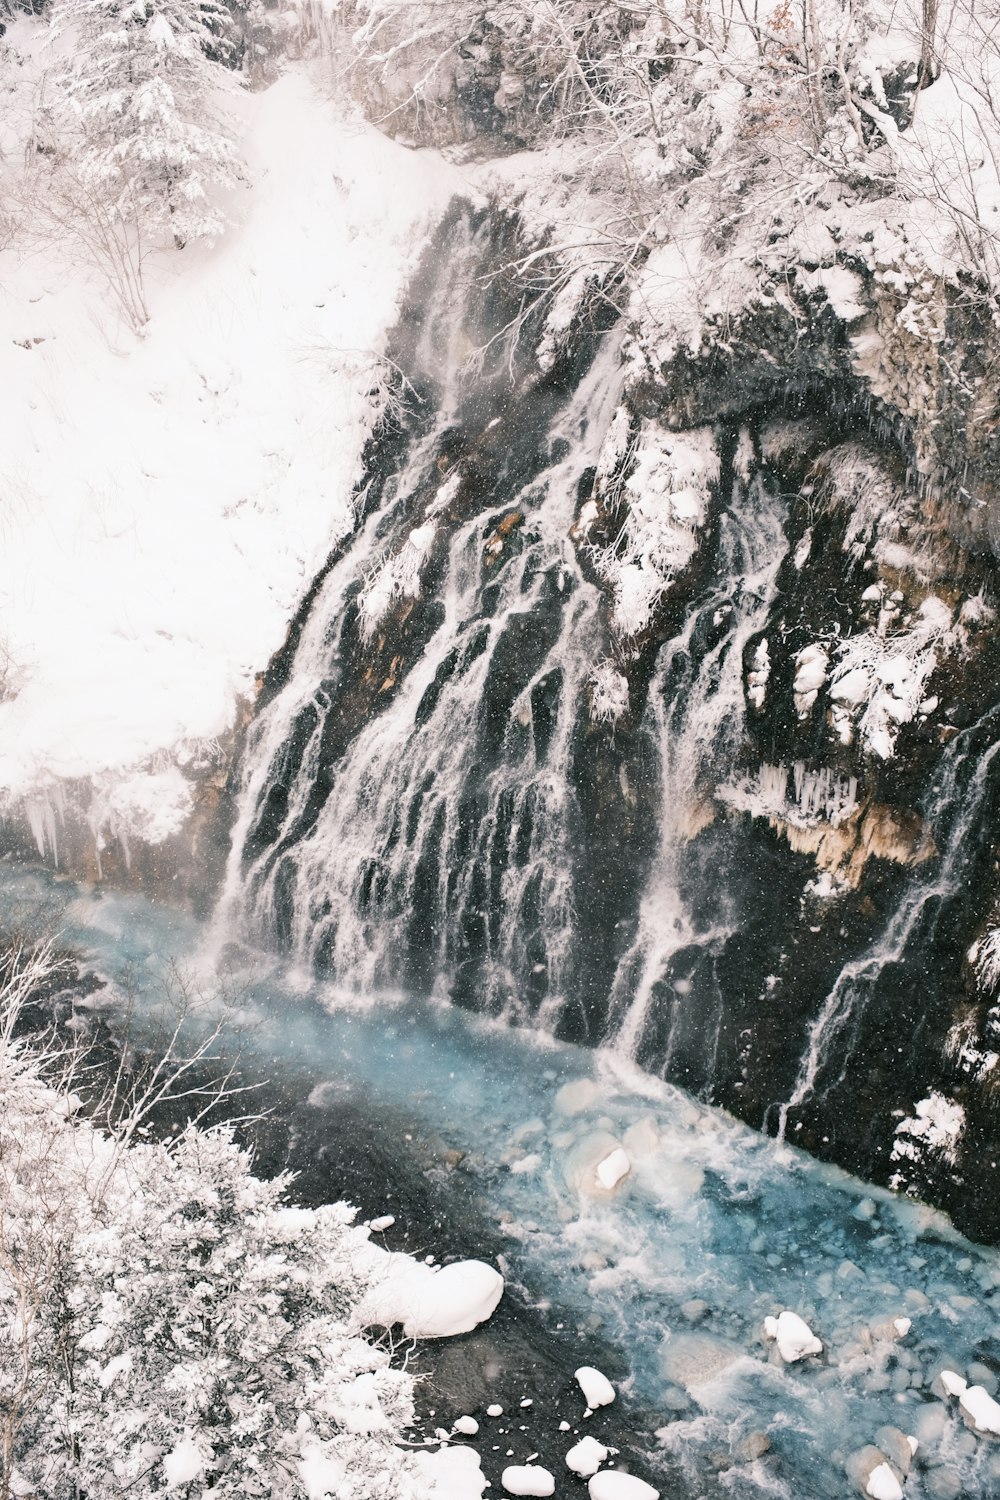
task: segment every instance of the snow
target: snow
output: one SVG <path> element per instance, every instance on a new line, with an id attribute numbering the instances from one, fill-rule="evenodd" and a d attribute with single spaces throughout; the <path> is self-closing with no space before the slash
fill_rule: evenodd
<path id="1" fill-rule="evenodd" d="M 811 709 L 816 700 L 819 690 L 826 680 L 829 668 L 829 653 L 823 646 L 813 643 L 802 649 L 795 658 L 796 671 L 793 685 L 795 708 L 800 718 L 805 717 Z"/>
<path id="2" fill-rule="evenodd" d="M 593 723 L 616 723 L 627 713 L 629 706 L 629 695 L 627 679 L 608 661 L 602 661 L 594 670 L 591 677 L 591 699 L 590 716 Z"/>
<path id="3" fill-rule="evenodd" d="M 189 1484 L 199 1477 L 204 1468 L 204 1458 L 191 1436 L 184 1436 L 165 1457 L 163 1462 L 167 1489 L 171 1490 Z"/>
<path id="4" fill-rule="evenodd" d="M 602 1160 L 596 1167 L 596 1175 L 598 1183 L 607 1191 L 613 1191 L 620 1181 L 631 1172 L 631 1163 L 627 1153 L 623 1148 L 618 1147 Z"/>
<path id="5" fill-rule="evenodd" d="M 590 1500 L 658 1500 L 659 1492 L 653 1486 L 633 1475 L 607 1470 L 593 1476 L 589 1482 L 588 1488 Z"/>
<path id="6" fill-rule="evenodd" d="M 866 1482 L 866 1493 L 874 1500 L 902 1500 L 903 1491 L 896 1476 L 887 1462 L 883 1462 L 875 1467 L 871 1472 Z"/>
<path id="7" fill-rule="evenodd" d="M 961 1396 L 967 1389 L 968 1382 L 956 1372 L 946 1369 L 940 1372 L 939 1379 L 942 1387 L 949 1396 Z"/>
<path id="8" fill-rule="evenodd" d="M 623 488 L 629 507 L 616 548 L 594 553 L 595 566 L 613 589 L 615 627 L 624 638 L 634 636 L 646 627 L 663 592 L 696 553 L 699 532 L 707 512 L 710 487 L 719 474 L 719 459 L 711 428 L 699 428 L 680 433 L 667 431 L 653 420 L 643 420 L 632 453 L 632 470 Z M 616 419 L 611 425 L 598 466 L 598 478 L 610 476 L 622 456 L 623 431 Z"/>
<path id="9" fill-rule="evenodd" d="M 478 1260 L 459 1261 L 441 1268 L 433 1267 L 402 1253 L 389 1253 L 370 1245 L 372 1267 L 381 1265 L 384 1275 L 361 1302 L 355 1318 L 359 1326 L 374 1324 L 389 1327 L 400 1322 L 407 1337 L 432 1339 L 452 1337 L 472 1330 L 491 1316 L 503 1295 L 504 1279 L 494 1268 Z"/>
<path id="10" fill-rule="evenodd" d="M 369 641 L 389 609 L 399 599 L 418 596 L 420 574 L 432 547 L 437 529 L 433 524 L 427 523 L 411 531 L 399 553 L 382 560 L 367 580 L 358 600 L 362 639 Z"/>
<path id="11" fill-rule="evenodd" d="M 967 1387 L 959 1393 L 960 1407 L 976 1432 L 1000 1437 L 1000 1404 L 980 1385 Z"/>
<path id="12" fill-rule="evenodd" d="M 418 1479 L 423 1481 L 425 1500 L 481 1500 L 487 1487 L 487 1481 L 482 1473 L 479 1455 L 470 1447 L 463 1445 L 446 1446 L 434 1453 L 418 1453 L 413 1456 L 412 1467 Z"/>
<path id="13" fill-rule="evenodd" d="M 770 677 L 771 665 L 768 641 L 764 638 L 755 649 L 751 670 L 748 674 L 748 697 L 753 707 L 759 711 L 763 708 L 766 698 L 767 685 Z"/>
<path id="14" fill-rule="evenodd" d="M 597 1369 L 586 1365 L 575 1370 L 575 1376 L 589 1408 L 594 1409 L 613 1403 L 615 1399 L 615 1391 L 610 1381 Z"/>
<path id="15" fill-rule="evenodd" d="M 844 322 L 852 322 L 864 316 L 868 309 L 864 295 L 864 287 L 861 279 L 857 274 L 842 266 L 836 265 L 819 268 L 811 273 L 798 268 L 798 281 L 807 292 L 822 291 L 829 305 Z"/>
<path id="16" fill-rule="evenodd" d="M 771 1317 L 766 1318 L 764 1324 L 765 1337 L 776 1342 L 779 1354 L 785 1363 L 797 1362 L 808 1356 L 822 1352 L 822 1343 L 799 1315 L 789 1310 L 784 1310 L 777 1318 Z"/>
<path id="17" fill-rule="evenodd" d="M 369 1221 L 369 1226 L 372 1231 L 379 1233 L 383 1232 L 392 1226 L 395 1222 L 395 1217 L 392 1215 L 383 1215 Z"/>
<path id="18" fill-rule="evenodd" d="M 571 1471 L 583 1478 L 588 1478 L 597 1473 L 600 1466 L 609 1456 L 609 1449 L 603 1444 L 588 1434 L 566 1453 L 566 1464 Z"/>
<path id="19" fill-rule="evenodd" d="M 337 1493 L 345 1477 L 344 1463 L 327 1452 L 319 1443 L 306 1444 L 298 1464 L 299 1475 L 308 1500 L 324 1500 L 327 1496 Z"/>
<path id="20" fill-rule="evenodd" d="M 909 1318 L 903 1317 L 898 1317 L 893 1320 L 893 1326 L 897 1334 L 900 1338 L 905 1337 L 909 1332 L 912 1326 L 912 1322 Z"/>
<path id="21" fill-rule="evenodd" d="M 62 787 L 89 807 L 89 793 L 70 784 L 99 777 L 93 822 L 106 807 L 108 829 L 157 841 L 179 826 L 190 803 L 179 790 L 140 784 L 167 773 L 160 757 L 181 745 L 208 744 L 227 732 L 284 633 L 292 611 L 333 542 L 353 525 L 351 494 L 363 442 L 377 414 L 372 394 L 380 351 L 429 228 L 464 182 L 433 153 L 408 151 L 340 110 L 294 69 L 268 90 L 238 98 L 240 146 L 249 164 L 249 183 L 229 204 L 234 226 L 216 246 L 153 253 L 146 274 L 151 320 L 143 340 L 124 327 L 99 285 L 60 243 L 10 244 L 0 252 L 0 386 L 4 391 L 5 434 L 0 471 L 5 514 L 0 586 L 6 643 L 19 690 L 0 705 L 0 800 L 51 799 Z M 17 23 L 17 47 L 30 57 L 42 30 L 27 21 Z"/>
<path id="22" fill-rule="evenodd" d="M 914 1115 L 903 1119 L 896 1127 L 892 1156 L 893 1160 L 907 1159 L 915 1161 L 924 1150 L 940 1151 L 946 1161 L 954 1161 L 965 1126 L 965 1112 L 963 1106 L 932 1090 L 928 1097 L 916 1103 Z"/>
<path id="23" fill-rule="evenodd" d="M 479 1430 L 479 1424 L 476 1419 L 468 1415 L 461 1415 L 453 1424 L 454 1431 L 467 1436 L 473 1436 L 477 1434 Z"/>
<path id="24" fill-rule="evenodd" d="M 543 1467 L 532 1465 L 510 1466 L 504 1469 L 501 1478 L 502 1485 L 509 1494 L 516 1496 L 547 1497 L 554 1494 L 555 1482 L 553 1475 Z"/>

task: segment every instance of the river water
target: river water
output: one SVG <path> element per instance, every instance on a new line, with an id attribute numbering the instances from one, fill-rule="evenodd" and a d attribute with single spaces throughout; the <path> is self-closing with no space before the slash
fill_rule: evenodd
<path id="1" fill-rule="evenodd" d="M 838 1497 L 854 1492 L 843 1463 L 887 1424 L 919 1439 L 918 1459 L 906 1482 L 907 1500 L 984 1500 L 1000 1492 L 1000 1448 L 970 1432 L 931 1386 L 942 1367 L 992 1385 L 1000 1365 L 1000 1255 L 962 1240 L 943 1217 L 914 1202 L 877 1190 L 770 1139 L 636 1069 L 618 1054 L 560 1044 L 540 1030 L 513 1030 L 455 1007 L 389 994 L 360 999 L 241 949 L 227 952 L 190 918 L 138 898 L 82 887 L 42 871 L 7 866 L 0 872 L 0 916 L 6 921 L 54 929 L 107 981 L 111 1007 L 131 1002 L 138 1034 L 170 1015 L 182 987 L 196 1001 L 191 1030 L 207 1022 L 225 996 L 231 1036 L 273 1075 L 309 1068 L 317 1108 L 330 1096 L 356 1102 L 356 1118 L 397 1119 L 459 1154 L 492 1231 L 504 1237 L 503 1268 L 509 1279 L 552 1306 L 552 1316 L 617 1346 L 629 1369 L 624 1391 L 661 1418 L 657 1440 L 699 1495 L 713 1454 L 731 1453 L 749 1433 L 767 1432 L 771 1452 L 723 1471 L 720 1484 L 735 1496 Z M 823 1356 L 785 1367 L 761 1339 L 762 1320 L 787 1308 L 801 1314 L 824 1343 Z M 632 1168 L 611 1192 L 601 1187 L 594 1169 L 621 1145 Z M 898 1339 L 892 1321 L 905 1318 L 911 1329 Z"/>

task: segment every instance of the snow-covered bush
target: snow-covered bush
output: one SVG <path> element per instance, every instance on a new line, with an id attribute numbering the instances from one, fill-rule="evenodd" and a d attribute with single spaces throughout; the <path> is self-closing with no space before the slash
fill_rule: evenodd
<path id="1" fill-rule="evenodd" d="M 841 643 L 830 692 L 833 704 L 835 725 L 842 740 L 849 743 L 855 723 L 866 748 L 884 760 L 893 756 L 898 728 L 914 719 L 928 701 L 925 697 L 927 682 L 941 658 L 961 644 L 953 628 L 952 610 L 934 594 L 928 595 L 909 619 L 901 621 L 899 608 L 892 599 L 882 600 L 877 624 L 870 630 L 851 636 Z"/>
<path id="2" fill-rule="evenodd" d="M 308 1210 L 287 1205 L 288 1179 L 259 1180 L 229 1130 L 187 1128 L 177 1139 L 158 1141 L 97 1128 L 81 1111 L 60 1049 L 22 1043 L 14 1036 L 23 1004 L 52 971 L 52 954 L 27 951 L 8 965 L 0 995 L 0 1496 L 27 1495 L 49 1500 L 85 1493 L 94 1500 L 125 1494 L 237 1497 L 257 1495 L 390 1499 L 422 1495 L 426 1487 L 397 1443 L 412 1414 L 412 1377 L 362 1334 L 357 1310 L 382 1276 L 382 1257 L 344 1203 Z"/>
<path id="3" fill-rule="evenodd" d="M 594 567 L 612 591 L 614 626 L 623 639 L 633 637 L 646 628 L 663 593 L 694 556 L 709 504 L 711 487 L 718 479 L 719 459 L 710 429 L 700 428 L 681 433 L 668 432 L 653 421 L 644 421 L 633 436 L 621 419 L 624 409 L 612 423 L 598 469 L 598 485 L 604 493 L 605 509 L 622 511 L 613 517 L 617 532 L 609 546 L 587 543 Z M 596 517 L 596 510 L 581 515 L 577 530 L 585 537 Z"/>

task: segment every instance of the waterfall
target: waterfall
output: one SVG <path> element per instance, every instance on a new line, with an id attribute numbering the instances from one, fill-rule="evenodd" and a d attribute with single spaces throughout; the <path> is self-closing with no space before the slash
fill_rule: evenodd
<path id="1" fill-rule="evenodd" d="M 685 841 L 706 816 L 705 804 L 740 752 L 745 730 L 744 654 L 752 638 L 763 630 L 774 597 L 775 581 L 787 549 L 783 504 L 758 477 L 748 486 L 735 479 L 731 506 L 722 517 L 714 580 L 692 610 L 680 634 L 662 649 L 647 708 L 648 731 L 658 747 L 660 794 L 659 846 L 643 898 L 636 937 L 620 962 L 610 997 L 609 1032 L 617 1051 L 673 1078 L 676 1049 L 686 1031 L 703 1060 L 702 1083 L 711 1079 L 722 999 L 716 992 L 716 1016 L 706 1009 L 704 992 L 690 1002 L 692 953 L 707 957 L 733 933 L 732 925 L 697 926 L 685 899 L 679 855 Z M 650 1036 L 654 1008 L 670 1012 L 655 1019 L 660 1042 Z M 687 954 L 682 970 L 671 977 L 672 961 Z"/>
<path id="2" fill-rule="evenodd" d="M 345 992 L 430 995 L 571 1041 L 608 1045 L 621 1057 L 761 1123 L 776 1098 L 782 1135 L 795 1112 L 820 1101 L 828 1112 L 873 1024 L 894 1025 L 873 1002 L 934 952 L 934 1024 L 915 1016 L 908 1056 L 897 1064 L 881 1043 L 852 1168 L 874 1173 L 893 1109 L 940 1085 L 950 997 L 941 919 L 978 857 L 995 756 L 990 715 L 939 749 L 929 724 L 906 772 L 940 852 L 912 870 L 871 859 L 860 892 L 831 880 L 822 894 L 809 850 L 770 825 L 843 827 L 878 794 L 877 776 L 844 740 L 832 746 L 826 705 L 798 703 L 793 686 L 803 637 L 854 629 L 867 593 L 834 543 L 812 564 L 800 543 L 793 474 L 758 458 L 750 420 L 676 435 L 626 382 L 627 331 L 611 309 L 574 329 L 561 355 L 539 359 L 545 325 L 505 274 L 517 244 L 510 220 L 466 207 L 453 211 L 418 279 L 391 348 L 410 409 L 370 444 L 353 533 L 331 551 L 270 670 L 237 765 L 231 847 L 217 930 L 277 949 L 294 969 L 328 975 Z M 642 611 L 622 612 L 622 577 L 631 571 L 643 581 Z M 684 489 L 694 455 L 710 478 L 696 497 Z M 800 599 L 815 589 L 821 603 L 814 622 Z M 874 923 L 883 892 L 893 908 Z"/>
<path id="3" fill-rule="evenodd" d="M 1000 710 L 993 708 L 977 723 L 956 736 L 947 747 L 927 795 L 923 811 L 927 824 L 939 842 L 940 851 L 927 873 L 913 877 L 880 935 L 865 953 L 845 965 L 807 1031 L 798 1073 L 789 1099 L 778 1107 L 778 1137 L 785 1139 L 790 1113 L 821 1092 L 827 1094 L 845 1081 L 857 1048 L 857 1028 L 875 987 L 888 971 L 928 950 L 933 944 L 944 905 L 959 894 L 980 846 L 980 829 L 994 788 L 993 767 L 1000 750 L 1000 739 L 995 738 Z"/>
<path id="4" fill-rule="evenodd" d="M 572 842 L 575 802 L 569 770 L 575 724 L 601 641 L 598 586 L 584 577 L 570 536 L 585 475 L 593 471 L 621 390 L 620 336 L 613 331 L 594 341 L 593 356 L 574 383 L 542 380 L 504 391 L 497 360 L 471 377 L 461 355 L 476 343 L 500 343 L 476 304 L 491 251 L 489 233 L 459 235 L 459 260 L 442 258 L 425 320 L 433 350 L 448 369 L 435 394 L 436 417 L 411 439 L 404 462 L 319 587 L 304 623 L 286 683 L 255 719 L 242 761 L 242 782 L 222 910 L 308 968 L 323 967 L 355 991 L 461 985 L 466 968 L 475 975 L 476 1005 L 518 1020 L 538 1011 L 547 1025 L 567 1002 L 573 927 Z M 430 358 L 417 347 L 415 384 L 426 388 Z"/>

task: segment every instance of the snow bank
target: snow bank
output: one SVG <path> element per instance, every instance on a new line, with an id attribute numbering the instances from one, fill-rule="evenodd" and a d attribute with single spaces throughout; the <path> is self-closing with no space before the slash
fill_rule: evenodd
<path id="1" fill-rule="evenodd" d="M 406 1337 L 431 1339 L 451 1337 L 470 1331 L 490 1317 L 501 1299 L 504 1287 L 503 1277 L 493 1267 L 476 1260 L 461 1261 L 441 1268 L 433 1267 L 400 1253 L 389 1253 L 370 1247 L 373 1253 L 372 1266 L 382 1265 L 383 1276 L 362 1300 L 355 1316 L 357 1326 L 402 1324 Z"/>
<path id="2" fill-rule="evenodd" d="M 98 800 L 107 810 L 107 826 L 156 840 L 175 828 L 186 814 L 185 796 L 138 783 L 164 771 L 154 758 L 182 743 L 210 743 L 232 726 L 238 704 L 283 638 L 291 613 L 332 543 L 353 525 L 351 494 L 365 437 L 377 415 L 378 357 L 428 230 L 463 181 L 434 154 L 406 150 L 355 119 L 344 119 L 301 72 L 290 72 L 267 91 L 239 96 L 241 141 L 251 180 L 229 205 L 236 224 L 214 249 L 201 245 L 151 255 L 146 269 L 151 320 L 144 340 L 125 329 L 100 288 L 64 245 L 34 243 L 26 256 L 15 241 L 0 252 L 0 387 L 4 392 L 5 436 L 0 461 L 5 536 L 0 561 L 5 640 L 17 691 L 0 704 L 0 798 L 8 805 L 78 779 L 104 776 Z M 18 22 L 18 50 L 29 54 L 42 28 Z"/>

